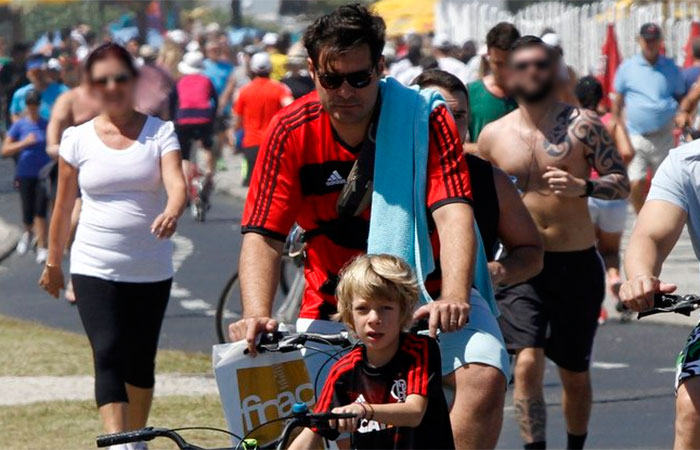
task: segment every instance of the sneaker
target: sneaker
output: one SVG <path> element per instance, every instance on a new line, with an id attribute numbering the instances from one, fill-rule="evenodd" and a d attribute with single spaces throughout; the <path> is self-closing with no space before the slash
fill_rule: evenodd
<path id="1" fill-rule="evenodd" d="M 16 250 L 19 255 L 25 255 L 29 250 L 31 243 L 31 234 L 26 230 L 22 235 L 16 246 Z"/>
<path id="2" fill-rule="evenodd" d="M 598 324 L 601 325 L 605 324 L 608 319 L 608 315 L 607 310 L 603 307 L 601 307 L 600 314 L 598 320 Z"/>
<path id="3" fill-rule="evenodd" d="M 48 256 L 48 249 L 43 247 L 37 247 L 36 254 L 36 258 L 35 260 L 37 264 L 42 264 L 46 263 Z"/>

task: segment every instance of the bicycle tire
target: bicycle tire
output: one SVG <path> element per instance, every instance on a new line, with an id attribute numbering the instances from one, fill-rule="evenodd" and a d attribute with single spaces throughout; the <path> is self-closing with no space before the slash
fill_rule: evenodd
<path id="1" fill-rule="evenodd" d="M 228 280 L 219 298 L 215 315 L 215 326 L 219 343 L 225 343 L 229 342 L 228 335 L 228 330 L 223 321 L 228 318 L 224 317 L 227 310 L 227 305 L 231 296 L 231 292 L 237 287 L 239 278 L 237 270 Z"/>

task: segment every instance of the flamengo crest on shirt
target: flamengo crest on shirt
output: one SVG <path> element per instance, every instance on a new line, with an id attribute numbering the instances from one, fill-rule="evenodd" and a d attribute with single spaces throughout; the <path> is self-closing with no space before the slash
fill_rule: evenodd
<path id="1" fill-rule="evenodd" d="M 337 170 L 334 170 L 330 175 L 325 184 L 327 187 L 332 186 L 338 185 L 347 183 L 346 182 L 346 180 L 341 176 Z"/>

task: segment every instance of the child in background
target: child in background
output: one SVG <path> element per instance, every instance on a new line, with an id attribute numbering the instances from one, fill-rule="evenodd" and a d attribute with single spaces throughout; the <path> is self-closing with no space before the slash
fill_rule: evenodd
<path id="1" fill-rule="evenodd" d="M 354 413 L 358 418 L 333 421 L 322 429 L 304 429 L 290 447 L 295 450 L 302 449 L 322 448 L 322 438 L 336 440 L 344 433 L 352 433 L 352 447 L 360 449 L 435 449 L 454 448 L 448 409 L 443 393 L 439 347 L 432 338 L 401 332 L 410 324 L 419 293 L 417 284 L 410 267 L 401 259 L 388 255 L 363 255 L 352 261 L 343 271 L 337 291 L 338 307 L 337 317 L 357 336 L 362 343 L 334 364 L 315 407 L 315 412 Z M 343 438 L 337 443 L 342 449 L 348 442 Z"/>
<path id="2" fill-rule="evenodd" d="M 36 90 L 30 90 L 26 96 L 26 111 L 25 116 L 14 122 L 8 131 L 3 144 L 2 151 L 2 157 L 14 156 L 16 160 L 16 182 L 20 193 L 23 219 L 25 230 L 17 246 L 17 252 L 21 255 L 26 254 L 30 248 L 33 234 L 37 239 L 36 263 L 42 264 L 47 260 L 47 206 L 48 202 L 46 189 L 39 178 L 39 173 L 43 167 L 51 161 L 46 152 L 46 133 L 47 121 L 39 116 L 39 109 L 42 95 Z"/>

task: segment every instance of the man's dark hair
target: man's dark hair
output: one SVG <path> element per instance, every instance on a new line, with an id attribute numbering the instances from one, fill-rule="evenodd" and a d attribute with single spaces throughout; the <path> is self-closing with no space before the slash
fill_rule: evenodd
<path id="1" fill-rule="evenodd" d="M 695 37 L 692 41 L 692 50 L 693 58 L 696 59 L 700 59 L 700 37 Z"/>
<path id="2" fill-rule="evenodd" d="M 465 94 L 468 102 L 469 96 L 468 91 L 465 85 L 455 76 L 445 71 L 438 69 L 431 69 L 423 72 L 411 82 L 412 85 L 417 85 L 422 88 L 433 86 L 445 89 L 449 92 L 461 92 Z"/>
<path id="3" fill-rule="evenodd" d="M 359 4 L 340 6 L 334 12 L 320 17 L 305 30 L 303 41 L 308 54 L 314 65 L 318 68 L 320 55 L 324 53 L 324 66 L 328 67 L 337 57 L 364 44 L 369 46 L 372 62 L 374 66 L 379 62 L 385 43 L 385 33 L 386 27 L 383 19 Z"/>
<path id="4" fill-rule="evenodd" d="M 531 35 L 527 35 L 517 39 L 513 44 L 510 49 L 509 59 L 510 57 L 511 59 L 513 54 L 520 50 L 536 47 L 543 49 L 547 54 L 548 58 L 554 62 L 558 57 L 556 50 L 552 47 L 543 42 L 541 38 L 536 36 Z"/>
<path id="5" fill-rule="evenodd" d="M 513 24 L 506 22 L 501 22 L 491 28 L 487 34 L 486 39 L 487 48 L 495 48 L 507 51 L 511 49 L 513 45 L 521 36 L 519 31 Z"/>
<path id="6" fill-rule="evenodd" d="M 603 91 L 601 83 L 593 76 L 585 76 L 579 80 L 575 88 L 575 94 L 582 107 L 595 111 L 603 96 Z"/>
<path id="7" fill-rule="evenodd" d="M 424 57 L 420 59 L 420 65 L 424 71 L 434 69 L 439 67 L 437 59 L 433 56 L 429 55 Z"/>

